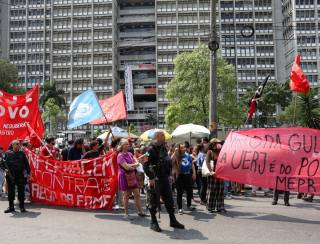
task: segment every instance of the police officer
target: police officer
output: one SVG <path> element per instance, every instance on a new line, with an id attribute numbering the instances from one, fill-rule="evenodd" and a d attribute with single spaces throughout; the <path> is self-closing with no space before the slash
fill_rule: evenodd
<path id="1" fill-rule="evenodd" d="M 151 216 L 151 224 L 150 228 L 157 232 L 161 232 L 156 216 L 157 207 L 160 205 L 160 195 L 164 202 L 165 206 L 170 218 L 170 226 L 174 228 L 184 229 L 184 225 L 180 224 L 176 219 L 174 213 L 174 203 L 171 189 L 169 181 L 169 177 L 171 170 L 171 160 L 168 154 L 167 150 L 165 146 L 165 135 L 163 131 L 160 130 L 155 133 L 155 138 L 156 142 L 153 144 L 151 146 L 147 153 L 148 159 L 144 164 L 144 169 L 145 173 L 149 178 L 148 202 L 148 206 Z"/>
<path id="2" fill-rule="evenodd" d="M 24 174 L 26 170 L 29 175 L 30 171 L 29 163 L 26 156 L 23 151 L 20 150 L 20 141 L 14 140 L 11 145 L 13 147 L 5 153 L 5 166 L 7 169 L 6 179 L 8 184 L 8 194 L 9 208 L 3 212 L 7 213 L 14 212 L 15 186 L 17 186 L 18 190 L 18 197 L 20 210 L 22 213 L 26 211 L 24 206 L 25 194 L 25 183 Z"/>

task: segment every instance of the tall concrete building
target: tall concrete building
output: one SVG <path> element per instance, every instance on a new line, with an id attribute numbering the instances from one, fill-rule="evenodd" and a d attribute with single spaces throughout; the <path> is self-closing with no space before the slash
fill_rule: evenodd
<path id="1" fill-rule="evenodd" d="M 8 23 L 9 5 L 9 1 L 7 0 L 2 0 L 4 1 L 0 1 L 0 58 L 2 58 L 7 59 L 8 57 L 9 48 L 8 43 L 9 43 L 8 36 Z"/>
<path id="2" fill-rule="evenodd" d="M 301 65 L 309 81 L 312 86 L 318 86 L 320 81 L 320 57 L 319 42 L 320 35 L 319 30 L 320 23 L 319 19 L 320 15 L 320 0 L 282 0 L 282 14 L 283 19 L 282 26 L 285 43 L 286 72 L 286 76 L 290 76 L 291 66 L 297 53 L 301 53 Z"/>
<path id="3" fill-rule="evenodd" d="M 18 66 L 21 86 L 28 88 L 37 83 L 42 84 L 46 80 L 55 81 L 58 88 L 65 90 L 67 105 L 79 94 L 90 87 L 94 89 L 100 98 L 110 96 L 124 87 L 125 66 L 130 65 L 133 79 L 134 109 L 128 113 L 128 121 L 123 126 L 134 123 L 140 131 L 150 126 L 164 127 L 164 115 L 168 102 L 165 96 L 166 86 L 174 76 L 174 68 L 173 61 L 176 55 L 182 52 L 191 51 L 202 43 L 208 44 L 210 36 L 210 0 L 43 0 L 11 0 L 10 13 L 10 60 Z M 217 9 L 218 17 L 217 26 L 219 31 L 220 45 L 222 56 L 235 66 L 238 83 L 238 89 L 240 96 L 248 86 L 260 83 L 269 73 L 272 79 L 282 83 L 288 78 L 291 64 L 297 51 L 304 55 L 303 63 L 311 82 L 317 82 L 319 69 L 319 40 L 316 28 L 318 24 L 318 2 L 310 0 L 300 1 L 286 0 L 220 0 Z"/>
<path id="4" fill-rule="evenodd" d="M 174 77 L 174 68 L 173 61 L 176 55 L 182 52 L 190 51 L 199 46 L 201 42 L 207 44 L 209 40 L 210 26 L 210 0 L 191 0 L 185 1 L 169 0 L 158 0 L 156 3 L 156 25 L 157 47 L 157 70 L 158 92 L 158 124 L 160 128 L 164 127 L 164 116 L 168 101 L 165 96 L 165 90 L 168 83 Z"/>
<path id="5" fill-rule="evenodd" d="M 284 57 L 282 41 L 283 37 L 281 31 L 276 25 L 281 25 L 281 1 L 271 0 L 222 0 L 219 5 L 220 23 L 220 41 L 222 54 L 229 62 L 234 64 L 236 68 L 236 72 L 238 83 L 238 89 L 240 94 L 244 92 L 247 87 L 262 82 L 269 73 L 271 75 L 270 80 L 282 82 L 285 80 L 284 67 Z"/>

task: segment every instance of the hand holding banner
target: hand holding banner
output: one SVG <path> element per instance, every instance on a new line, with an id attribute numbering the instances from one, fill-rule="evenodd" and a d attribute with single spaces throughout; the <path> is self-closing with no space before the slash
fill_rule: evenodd
<path id="1" fill-rule="evenodd" d="M 221 151 L 218 159 L 216 173 L 217 177 L 222 179 L 274 189 L 316 194 L 320 194 L 320 130 L 304 128 L 273 128 L 269 129 L 256 129 L 231 132 L 228 137 Z"/>

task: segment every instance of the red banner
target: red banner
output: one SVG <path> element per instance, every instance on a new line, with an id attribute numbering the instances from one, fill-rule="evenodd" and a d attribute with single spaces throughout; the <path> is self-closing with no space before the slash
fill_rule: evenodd
<path id="1" fill-rule="evenodd" d="M 112 154 L 92 160 L 66 161 L 57 161 L 44 158 L 32 152 L 28 151 L 27 152 L 31 170 L 30 187 L 32 201 L 46 204 L 73 207 L 78 207 L 90 209 L 104 209 L 111 210 L 117 187 L 118 174 L 117 163 Z"/>
<path id="2" fill-rule="evenodd" d="M 27 128 L 27 123 L 33 128 L 37 127 L 37 124 L 39 124 L 39 113 L 38 104 L 39 94 L 39 90 L 38 85 L 24 94 L 18 95 L 11 94 L 4 92 L 0 91 L 0 128 L 1 144 L 6 150 L 13 139 L 25 139 L 29 134 Z"/>
<path id="3" fill-rule="evenodd" d="M 271 129 L 256 129 L 231 132 L 228 137 L 221 151 L 218 159 L 216 171 L 217 177 L 223 179 L 231 181 L 274 189 L 315 194 L 320 194 L 320 130 L 301 128 L 273 128 Z"/>
<path id="4" fill-rule="evenodd" d="M 95 120 L 89 124 L 96 125 L 114 122 L 119 120 L 126 119 L 127 115 L 125 105 L 123 90 L 117 94 L 115 96 L 104 99 L 99 101 L 100 104 L 104 113 L 105 113 L 105 117 Z"/>

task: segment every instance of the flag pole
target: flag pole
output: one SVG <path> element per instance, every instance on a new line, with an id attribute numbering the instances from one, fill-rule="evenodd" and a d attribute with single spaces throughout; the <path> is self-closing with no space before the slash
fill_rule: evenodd
<path id="1" fill-rule="evenodd" d="M 98 103 L 104 117 L 106 121 L 107 124 L 107 118 L 101 106 L 97 96 L 95 92 L 94 92 L 96 100 L 97 100 L 97 104 Z M 110 125 L 108 123 L 109 131 L 111 134 L 114 139 L 114 136 Z M 92 131 L 93 129 L 93 124 L 92 126 Z"/>

